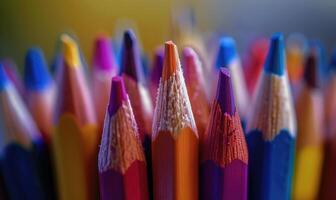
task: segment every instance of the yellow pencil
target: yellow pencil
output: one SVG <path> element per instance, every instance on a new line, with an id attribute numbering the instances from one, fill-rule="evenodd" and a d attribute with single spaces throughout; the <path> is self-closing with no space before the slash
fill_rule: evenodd
<path id="1" fill-rule="evenodd" d="M 96 119 L 92 102 L 84 75 L 79 55 L 78 48 L 74 40 L 67 35 L 62 35 L 63 53 L 64 63 L 61 70 L 61 76 L 58 90 L 55 126 L 55 130 L 52 141 L 54 152 L 55 161 L 58 183 L 59 197 L 63 200 L 88 200 L 97 199 L 98 190 L 97 189 L 98 176 L 97 167 L 98 136 L 97 132 Z"/>

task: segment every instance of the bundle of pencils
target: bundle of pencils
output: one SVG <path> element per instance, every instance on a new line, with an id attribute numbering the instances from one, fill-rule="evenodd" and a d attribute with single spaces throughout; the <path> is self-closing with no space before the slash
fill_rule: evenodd
<path id="1" fill-rule="evenodd" d="M 109 104 L 107 109 L 99 154 L 98 160 L 101 200 L 107 200 L 111 199 L 118 200 L 144 200 L 148 199 L 147 179 L 146 162 L 138 130 L 128 96 L 125 90 L 124 84 L 121 77 L 115 77 L 112 79 L 111 94 Z"/>
<path id="2" fill-rule="evenodd" d="M 247 177 L 248 153 L 245 138 L 238 113 L 235 105 L 230 73 L 227 69 L 222 68 L 219 73 L 219 77 L 216 96 L 212 106 L 211 114 L 208 126 L 205 134 L 201 139 L 201 156 L 200 179 L 200 195 L 201 199 L 226 199 L 247 200 Z"/>
<path id="3" fill-rule="evenodd" d="M 50 74 L 42 49 L 34 47 L 27 50 L 22 80 L 13 60 L 0 60 L 0 199 L 31 200 L 59 199 L 64 200 L 111 200 L 193 200 L 202 199 L 219 200 L 223 199 L 246 200 L 294 200 L 336 199 L 336 193 L 333 188 L 336 182 L 336 51 L 329 72 L 326 66 L 322 44 L 318 42 L 309 43 L 302 35 L 293 34 L 288 37 L 286 48 L 283 35 L 277 32 L 269 39 L 261 38 L 254 40 L 245 52 L 239 52 L 234 39 L 228 36 L 220 37 L 215 33 L 202 38 L 195 26 L 192 11 L 173 21 L 172 34 L 181 46 L 181 66 L 177 47 L 171 40 L 156 49 L 151 63 L 132 29 L 120 30 L 119 37 L 115 38 L 102 34 L 96 37 L 92 56 L 91 69 L 87 66 L 78 42 L 73 35 L 60 34 Z M 240 55 L 246 55 L 242 66 Z"/>
<path id="4" fill-rule="evenodd" d="M 63 49 L 63 56 L 64 62 L 60 74 L 61 78 L 59 83 L 57 101 L 55 125 L 55 131 L 52 139 L 58 183 L 59 199 L 81 199 L 83 200 L 96 199 L 98 192 L 97 187 L 98 179 L 97 165 L 98 137 L 96 119 L 91 98 L 82 67 L 81 61 L 78 48 L 74 40 L 69 35 L 62 35 Z"/>
<path id="5" fill-rule="evenodd" d="M 160 82 L 156 105 L 154 113 L 153 125 L 152 146 L 153 183 L 153 190 L 154 199 L 159 200 L 175 199 L 179 200 L 190 199 L 198 199 L 198 135 L 187 92 L 178 55 L 177 48 L 173 42 L 165 42 L 164 63 L 162 75 Z"/>
<path id="6" fill-rule="evenodd" d="M 291 184 L 293 169 L 296 129 L 296 125 L 286 68 L 285 57 L 285 50 L 283 38 L 282 34 L 274 34 L 271 39 L 270 46 L 263 72 L 261 75 L 254 102 L 254 106 L 251 112 L 247 128 L 247 139 L 249 154 L 249 199 L 255 200 L 264 199 L 274 200 L 275 199 L 290 199 L 291 191 Z"/>

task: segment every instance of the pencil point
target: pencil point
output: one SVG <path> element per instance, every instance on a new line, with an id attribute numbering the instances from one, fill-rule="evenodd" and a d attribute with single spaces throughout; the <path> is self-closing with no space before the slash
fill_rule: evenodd
<path id="1" fill-rule="evenodd" d="M 133 48 L 134 44 L 136 43 L 136 39 L 135 34 L 131 29 L 129 29 L 125 31 L 124 35 L 124 39 L 125 47 L 129 49 L 129 48 Z"/>
<path id="2" fill-rule="evenodd" d="M 163 65 L 164 53 L 164 49 L 162 47 L 158 47 L 160 48 L 157 48 L 154 54 L 154 60 L 152 68 L 151 77 L 152 82 L 159 84 L 159 81 L 162 74 Z"/>
<path id="3" fill-rule="evenodd" d="M 43 89 L 51 83 L 51 77 L 48 71 L 47 66 L 42 50 L 39 48 L 30 48 L 27 53 L 25 59 L 24 80 L 26 88 L 30 90 L 41 90 Z"/>
<path id="4" fill-rule="evenodd" d="M 224 37 L 220 39 L 219 43 L 219 47 L 216 60 L 216 68 L 219 69 L 223 67 L 229 67 L 229 64 L 237 57 L 237 53 L 235 41 L 233 38 L 229 37 Z"/>
<path id="5" fill-rule="evenodd" d="M 186 79 L 187 81 L 188 77 L 195 77 L 193 76 L 196 72 L 196 74 L 199 74 L 200 67 L 200 61 L 198 56 L 196 52 L 190 47 L 185 47 L 187 48 L 184 48 L 182 53 L 183 61 L 183 68 Z M 194 80 L 192 81 L 196 81 L 198 80 Z"/>
<path id="6" fill-rule="evenodd" d="M 135 80 L 137 82 L 143 82 L 143 74 L 140 54 L 139 51 L 136 38 L 134 32 L 130 29 L 124 32 L 123 44 L 122 48 L 121 69 L 122 73 L 124 73 Z"/>
<path id="7" fill-rule="evenodd" d="M 1 91 L 4 90 L 9 83 L 9 79 L 6 73 L 3 65 L 1 63 L 0 66 L 0 89 Z"/>
<path id="8" fill-rule="evenodd" d="M 304 77 L 305 82 L 309 87 L 313 88 L 317 88 L 320 86 L 319 79 L 319 66 L 318 50 L 319 49 L 313 48 L 315 49 L 311 49 L 307 57 L 305 62 Z"/>
<path id="9" fill-rule="evenodd" d="M 61 39 L 63 47 L 63 56 L 64 60 L 69 67 L 71 67 L 76 68 L 80 66 L 80 59 L 78 47 L 76 43 L 73 38 L 66 34 L 61 35 Z"/>
<path id="10" fill-rule="evenodd" d="M 109 38 L 108 37 L 104 35 L 101 35 L 96 38 L 95 47 L 94 57 L 93 62 L 93 66 L 98 69 L 106 71 L 111 71 L 115 65 L 114 59 L 113 56 L 112 44 Z"/>
<path id="11" fill-rule="evenodd" d="M 216 100 L 220 106 L 223 113 L 226 113 L 230 115 L 234 115 L 235 113 L 235 104 L 232 86 L 231 80 L 231 76 L 229 70 L 226 68 L 221 68 L 219 72 L 219 77 L 217 89 Z"/>
<path id="12" fill-rule="evenodd" d="M 284 38 L 282 34 L 280 33 L 275 33 L 271 38 L 269 50 L 267 55 L 265 64 L 264 69 L 266 72 L 274 74 L 281 76 L 284 74 L 285 70 L 285 55 Z"/>
<path id="13" fill-rule="evenodd" d="M 167 80 L 171 77 L 170 76 L 174 74 L 177 68 L 177 64 L 178 66 L 180 64 L 177 47 L 176 46 L 172 41 L 169 41 L 165 43 L 164 58 L 164 62 L 162 76 L 163 80 Z"/>
<path id="14" fill-rule="evenodd" d="M 118 76 L 112 78 L 111 88 L 111 92 L 108 109 L 110 116 L 114 115 L 122 105 L 123 102 L 127 100 L 127 95 L 122 77 Z"/>

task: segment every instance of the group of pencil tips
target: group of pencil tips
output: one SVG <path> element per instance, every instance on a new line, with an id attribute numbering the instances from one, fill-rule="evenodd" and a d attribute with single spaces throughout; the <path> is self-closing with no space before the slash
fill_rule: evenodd
<path id="1" fill-rule="evenodd" d="M 328 63 L 322 44 L 315 41 L 311 42 L 299 35 L 285 39 L 282 33 L 275 33 L 268 39 L 259 39 L 250 44 L 246 52 L 240 56 L 235 40 L 228 36 L 217 38 L 210 45 L 203 38 L 191 32 L 175 38 L 181 50 L 171 40 L 156 49 L 150 60 L 131 29 L 123 31 L 123 37 L 117 41 L 101 33 L 96 39 L 91 63 L 87 66 L 76 36 L 65 33 L 59 36 L 56 54 L 50 68 L 41 49 L 37 47 L 30 48 L 26 54 L 22 79 L 13 61 L 7 59 L 0 61 L 0 199 L 21 200 L 190 200 L 287 200 L 329 200 L 336 199 L 336 109 L 336 52 Z"/>

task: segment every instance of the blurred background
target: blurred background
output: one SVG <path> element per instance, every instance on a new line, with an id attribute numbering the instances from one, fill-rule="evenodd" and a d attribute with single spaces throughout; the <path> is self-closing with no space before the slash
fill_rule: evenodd
<path id="1" fill-rule="evenodd" d="M 312 39 L 318 38 L 324 43 L 329 51 L 335 45 L 336 15 L 336 2 L 332 0 L 299 0 L 295 1 L 289 0 L 274 1 L 264 0 L 253 1 L 235 0 L 197 0 L 193 1 L 189 0 L 161 0 L 157 1 L 151 0 L 115 0 L 111 1 L 105 0 L 96 1 L 90 0 L 74 0 L 70 1 L 62 0 L 55 0 L 45 1 L 41 0 L 27 1 L 17 1 L 3 0 L 0 7 L 0 58 L 10 57 L 14 59 L 21 69 L 25 51 L 32 46 L 39 46 L 44 50 L 48 61 L 52 58 L 56 44 L 57 35 L 65 31 L 73 33 L 77 36 L 87 61 L 91 60 L 93 41 L 98 33 L 103 32 L 112 35 L 116 35 L 116 31 L 126 24 L 130 24 L 137 29 L 138 35 L 146 52 L 151 53 L 158 44 L 162 44 L 166 40 L 171 39 L 171 28 L 174 14 L 185 8 L 190 8 L 193 14 L 196 27 L 204 34 L 213 32 L 229 34 L 236 39 L 239 50 L 243 50 L 250 39 L 256 36 L 267 36 L 276 31 L 280 31 L 288 35 L 288 33 L 297 32 L 303 33 L 307 38 Z"/>

